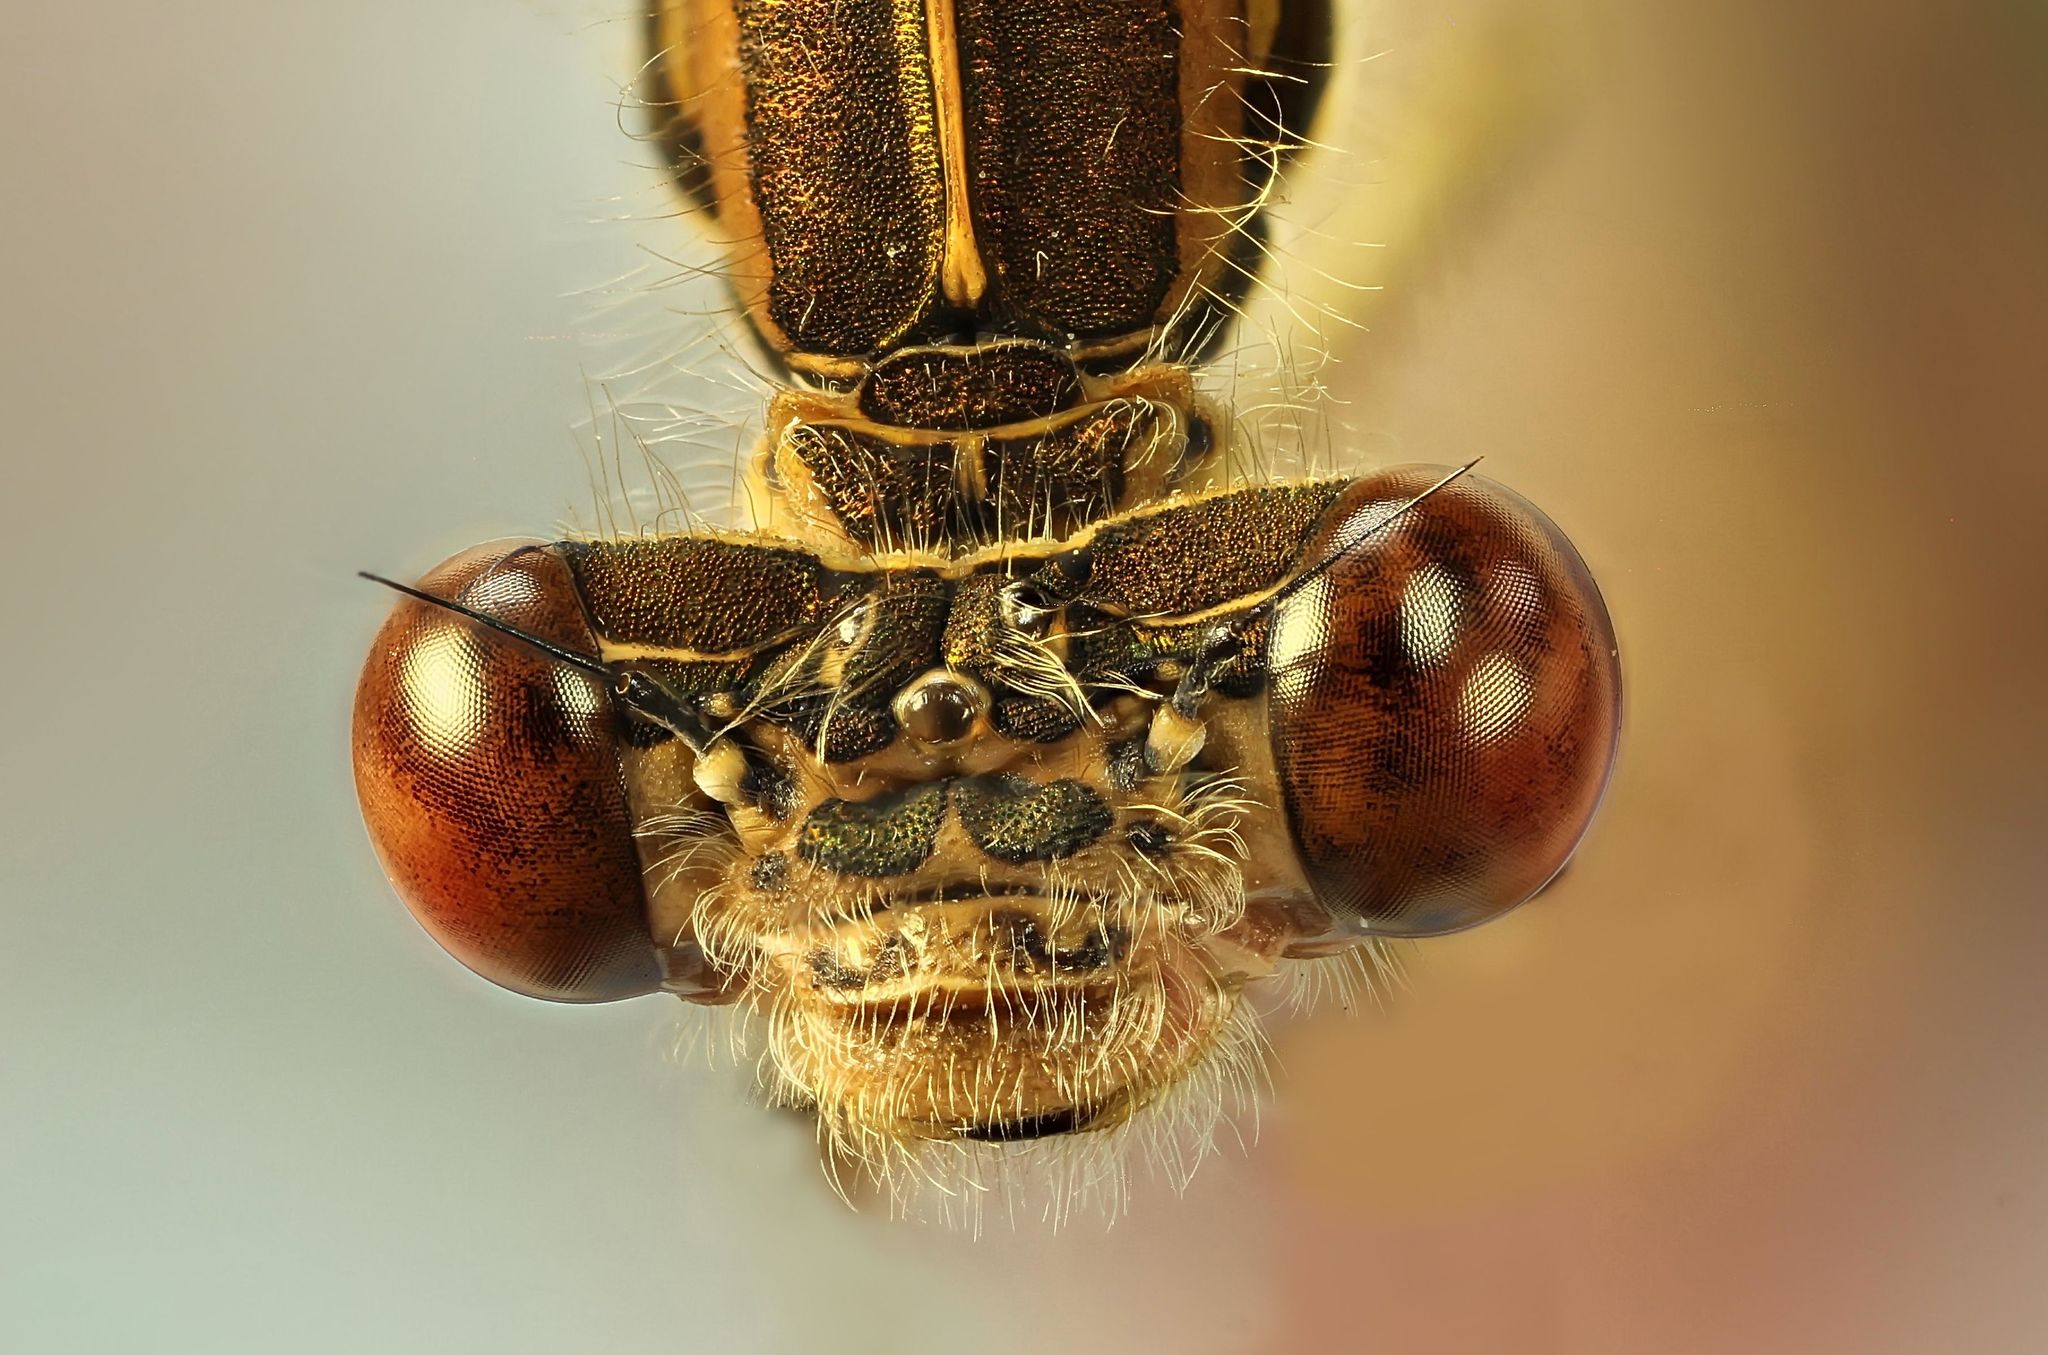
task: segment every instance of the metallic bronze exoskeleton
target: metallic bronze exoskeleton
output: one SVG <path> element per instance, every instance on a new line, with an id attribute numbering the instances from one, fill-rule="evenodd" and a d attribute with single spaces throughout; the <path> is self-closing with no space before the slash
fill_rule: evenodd
<path id="1" fill-rule="evenodd" d="M 1220 422 L 1189 372 L 1248 282 L 1265 190 L 1314 106 L 1329 17 L 1321 4 L 1246 0 L 672 0 L 651 15 L 653 106 L 682 191 L 705 210 L 752 332 L 790 376 L 750 470 L 766 517 L 755 531 L 482 546 L 431 571 L 378 636 L 357 695 L 355 769 L 372 836 L 400 893 L 438 940 L 481 975 L 535 997 L 598 1002 L 666 988 L 696 1002 L 753 1001 L 766 1021 L 777 1094 L 815 1109 L 834 1144 L 877 1161 L 905 1143 L 1027 1138 L 1110 1126 L 1241 1049 L 1240 990 L 1288 959 L 1472 926 L 1529 898 L 1564 864 L 1593 812 L 1614 753 L 1620 705 L 1615 642 L 1595 584 L 1561 532 L 1513 493 L 1471 474 L 1405 467 L 1350 480 L 1229 483 Z"/>

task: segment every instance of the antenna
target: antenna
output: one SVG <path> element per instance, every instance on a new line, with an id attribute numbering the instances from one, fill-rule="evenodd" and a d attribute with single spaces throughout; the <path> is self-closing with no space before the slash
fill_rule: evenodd
<path id="1" fill-rule="evenodd" d="M 1370 523 L 1339 548 L 1328 552 L 1317 563 L 1270 596 L 1260 610 L 1269 609 L 1281 603 L 1410 511 L 1473 469 L 1482 458 L 1477 457 L 1452 470 L 1436 482 L 1384 516 Z"/>
<path id="2" fill-rule="evenodd" d="M 554 660 L 588 674 L 603 682 L 626 708 L 644 720 L 671 732 L 696 754 L 703 755 L 709 743 L 696 712 L 666 689 L 653 675 L 637 670 L 612 668 L 599 659 L 559 645 L 460 603 L 367 571 L 358 571 L 358 576 L 435 607 L 447 610 L 521 643 Z"/>

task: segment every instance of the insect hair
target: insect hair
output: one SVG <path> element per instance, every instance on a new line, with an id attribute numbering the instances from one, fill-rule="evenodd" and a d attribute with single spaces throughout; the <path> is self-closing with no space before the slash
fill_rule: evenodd
<path id="1" fill-rule="evenodd" d="M 744 857 L 720 815 L 683 805 L 641 823 L 650 891 L 663 894 L 706 877 L 688 911 L 690 938 L 714 967 L 738 979 L 733 1003 L 687 1010 L 677 1054 L 751 1065 L 767 1100 L 814 1114 L 827 1175 L 843 1198 L 885 1197 L 892 1212 L 979 1230 L 987 1219 L 1065 1223 L 1087 1211 L 1115 1217 L 1127 1208 L 1135 1166 L 1179 1190 L 1246 1116 L 1253 1134 L 1264 1076 L 1262 1013 L 1384 1002 L 1402 983 L 1402 953 L 1373 941 L 1326 959 L 1283 963 L 1260 1004 L 1237 1000 L 1188 1068 L 1152 1081 L 1115 1039 L 1078 1053 L 1066 1075 L 1080 1100 L 1092 1087 L 1136 1079 L 1142 1103 L 1121 1124 L 1036 1142 L 988 1142 L 900 1133 L 901 1105 L 917 1088 L 838 1077 L 813 1053 L 836 1033 L 780 979 L 760 941 L 773 927 L 826 928 L 873 918 L 891 902 L 879 883 L 839 880 L 830 893 L 798 891 L 794 914 L 748 890 Z M 589 382 L 589 418 L 576 432 L 591 488 L 590 522 L 574 535 L 612 540 L 758 526 L 767 515 L 748 500 L 766 398 L 804 382 L 772 359 L 741 317 L 723 249 L 706 239 L 678 247 L 672 225 L 703 210 L 675 191 L 673 166 L 646 164 L 648 202 L 625 196 L 604 206 L 612 225 L 661 230 L 635 265 L 587 290 L 593 329 L 609 337 Z M 1364 325 L 1361 300 L 1376 290 L 1302 257 L 1295 246 L 1316 229 L 1277 230 L 1269 210 L 1292 196 L 1301 151 L 1315 147 L 1320 179 L 1346 151 L 1311 140 L 1308 127 L 1221 138 L 1258 168 L 1250 200 L 1221 208 L 1178 202 L 1169 211 L 1213 216 L 1219 232 L 1211 276 L 1184 290 L 1177 312 L 1159 319 L 1142 360 L 1195 367 L 1199 384 L 1229 392 L 1204 404 L 1224 418 L 1209 486 L 1267 480 L 1337 467 L 1326 377 L 1346 335 Z M 1147 801 L 1120 807 L 1169 829 L 1174 850 L 1158 857 L 1103 845 L 1045 866 L 1035 882 L 1055 934 L 1113 906 L 1134 920 L 1135 944 L 1192 946 L 1238 925 L 1245 915 L 1243 819 L 1262 807 L 1236 779 L 1214 774 L 1184 777 Z M 824 681 L 819 665 L 845 615 L 834 616 L 727 721 L 726 734 L 776 703 L 826 698 L 814 739 L 820 759 L 835 718 L 862 694 L 860 682 Z M 1048 642 L 1011 626 L 999 630 L 991 664 L 1002 685 L 1099 721 L 1088 692 Z M 993 971 L 988 987 L 1050 1052 L 1075 1052 L 1084 1033 L 1074 1007 L 1021 991 Z M 1052 536 L 1062 507 L 1047 495 L 1014 521 L 962 522 L 946 534 L 957 549 Z M 651 146 L 675 111 L 650 95 L 644 68 L 618 94 L 619 119 Z M 1110 996 L 1112 1029 L 1136 1031 L 1160 1020 L 1157 994 L 1124 983 Z M 933 551 L 946 542 L 902 538 L 884 521 L 869 554 Z M 967 1099 L 993 1115 L 1020 1090 L 995 1084 L 971 1088 Z M 1299 80 L 1293 71 L 1259 70 L 1240 52 L 1236 79 Z M 688 174 L 711 168 L 697 149 L 671 146 Z M 1247 98 L 1232 80 L 1218 80 L 1200 99 Z M 1164 445 L 1158 440 L 1127 460 L 1134 469 Z M 934 986 L 923 1001 L 952 1002 Z M 862 1038 L 887 1039 L 872 1023 Z"/>
<path id="2" fill-rule="evenodd" d="M 952 1139 L 887 1139 L 877 1142 L 848 1138 L 826 1119 L 820 1119 L 820 1160 L 828 1183 L 850 1207 L 874 1198 L 890 1216 L 949 1227 L 977 1236 L 989 1225 L 1063 1227 L 1080 1222 L 1110 1223 L 1128 1212 L 1136 1184 L 1150 1181 L 1177 1193 L 1187 1190 L 1203 1163 L 1226 1145 L 1241 1151 L 1257 1139 L 1259 1098 L 1269 1089 L 1266 1072 L 1270 1051 L 1254 1011 L 1240 1003 L 1200 1061 L 1127 1119 L 1112 1127 L 1055 1139 L 1005 1143 Z"/>

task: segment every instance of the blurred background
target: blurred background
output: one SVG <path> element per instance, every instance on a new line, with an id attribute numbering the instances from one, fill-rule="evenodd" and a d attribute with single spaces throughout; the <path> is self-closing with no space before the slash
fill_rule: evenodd
<path id="1" fill-rule="evenodd" d="M 689 246 L 622 125 L 637 28 L 592 0 L 209 0 L 8 7 L 0 120 L 10 193 L 0 236 L 6 671 L 0 682 L 0 1350 L 27 1352 L 1023 1351 L 2020 1352 L 2048 1348 L 2048 831 L 2041 665 L 2048 656 L 2048 9 L 2036 0 L 1351 4 L 1329 155 L 1294 175 L 1283 235 L 1294 338 L 1273 310 L 1254 332 L 1305 353 L 1335 464 L 1485 460 L 1573 534 L 1608 592 L 1631 682 L 1628 736 L 1606 810 L 1556 888 L 1506 921 L 1414 951 L 1406 990 L 1279 1025 L 1273 1093 L 1248 1148 L 1227 1144 L 1181 1197 L 1142 1181 L 1115 1226 L 994 1222 L 979 1240 L 849 1209 L 827 1191 L 802 1122 L 751 1106 L 744 1073 L 677 1062 L 677 1003 L 562 1009 L 496 992 L 439 955 L 387 891 L 357 820 L 345 742 L 351 686 L 387 600 L 352 571 L 416 572 L 471 541 L 591 522 L 590 466 L 630 353 L 669 352 L 625 384 L 692 409 L 756 404 L 718 375 L 716 295 L 659 286 Z M 715 481 L 745 432 L 689 431 Z"/>

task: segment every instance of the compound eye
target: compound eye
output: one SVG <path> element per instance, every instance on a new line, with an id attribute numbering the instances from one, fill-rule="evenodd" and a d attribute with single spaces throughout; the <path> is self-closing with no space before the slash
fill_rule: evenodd
<path id="1" fill-rule="evenodd" d="M 459 614 L 406 597 L 398 603 L 377 637 L 358 686 L 353 731 L 355 777 L 366 826 L 395 889 L 425 929 L 457 959 L 487 979 L 525 995 L 572 1002 L 608 1001 L 657 990 L 661 983 L 620 771 L 617 722 L 609 692 L 596 678 Z M 552 549 L 529 542 L 499 542 L 465 551 L 430 572 L 418 586 L 567 649 L 588 655 L 596 650 L 568 569 Z"/>
<path id="2" fill-rule="evenodd" d="M 1421 936 L 1458 930 L 1499 915 L 1533 895 L 1561 869 L 1590 822 L 1614 758 L 1620 721 L 1620 674 L 1613 631 L 1603 601 L 1581 558 L 1553 522 L 1501 485 L 1467 473 L 1402 513 L 1401 507 L 1444 477 L 1439 467 L 1404 467 L 1370 476 L 1345 493 L 1305 563 L 1329 565 L 1276 607 L 1269 650 L 1271 731 L 1285 805 L 1304 868 L 1320 902 L 1343 927 L 1386 935 Z M 1365 527 L 1399 512 L 1386 526 L 1360 540 Z"/>

